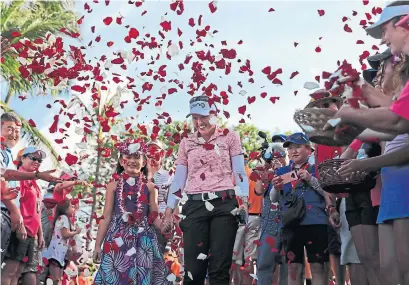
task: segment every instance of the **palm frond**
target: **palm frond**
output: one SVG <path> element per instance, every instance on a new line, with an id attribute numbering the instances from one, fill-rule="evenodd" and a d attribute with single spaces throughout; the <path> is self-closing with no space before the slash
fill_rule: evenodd
<path id="1" fill-rule="evenodd" d="M 21 116 L 16 112 L 7 106 L 4 102 L 0 101 L 0 107 L 6 112 L 13 112 L 18 116 L 22 123 L 22 127 L 23 131 L 22 137 L 26 138 L 30 144 L 35 145 L 39 145 L 43 147 L 49 151 L 53 160 L 54 165 L 56 166 L 59 164 L 58 160 L 58 156 L 59 156 L 57 152 L 53 147 L 50 141 L 44 136 L 41 133 L 37 128 L 31 126 L 28 121 Z"/>

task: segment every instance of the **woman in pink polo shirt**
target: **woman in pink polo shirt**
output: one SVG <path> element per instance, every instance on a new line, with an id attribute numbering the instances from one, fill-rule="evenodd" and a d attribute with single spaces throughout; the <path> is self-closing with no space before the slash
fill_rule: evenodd
<path id="1" fill-rule="evenodd" d="M 171 186 L 162 227 L 163 232 L 168 232 L 171 228 L 173 210 L 177 206 L 181 189 L 187 194 L 187 200 L 182 209 L 180 227 L 183 231 L 184 251 L 184 284 L 203 284 L 208 271 L 210 284 L 229 285 L 229 270 L 232 262 L 233 248 L 238 225 L 238 221 L 235 209 L 239 208 L 236 195 L 240 196 L 244 202 L 240 208 L 247 212 L 248 192 L 248 179 L 245 171 L 243 154 L 240 139 L 236 133 L 216 127 L 216 118 L 209 104 L 209 98 L 205 96 L 198 96 L 190 99 L 190 114 L 196 131 L 188 137 L 182 140 L 176 162 L 176 171 L 174 180 Z M 233 185 L 232 176 L 234 174 L 236 187 Z"/>

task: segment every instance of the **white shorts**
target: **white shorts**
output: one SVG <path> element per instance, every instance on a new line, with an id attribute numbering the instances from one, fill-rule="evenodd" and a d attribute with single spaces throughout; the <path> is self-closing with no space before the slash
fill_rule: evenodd
<path id="1" fill-rule="evenodd" d="M 254 242 L 259 239 L 259 235 L 261 223 L 261 217 L 256 215 L 249 215 L 248 221 L 247 225 L 240 225 L 237 232 L 234 246 L 233 255 L 232 259 L 236 261 L 239 265 L 243 260 L 247 260 L 249 258 L 253 260 L 257 259 L 257 244 Z"/>

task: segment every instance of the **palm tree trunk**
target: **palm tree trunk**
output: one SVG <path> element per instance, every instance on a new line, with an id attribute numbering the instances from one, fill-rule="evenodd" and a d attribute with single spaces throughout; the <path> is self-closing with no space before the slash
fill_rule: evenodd
<path id="1" fill-rule="evenodd" d="M 101 162 L 101 151 L 100 153 L 101 145 L 101 141 L 102 133 L 102 129 L 100 126 L 97 141 L 98 139 L 97 152 L 97 159 L 96 163 L 97 163 L 96 167 L 95 176 L 95 184 L 98 185 L 99 183 L 100 172 Z M 92 236 L 92 227 L 93 219 L 94 215 L 93 215 L 96 210 L 97 197 L 96 194 L 96 187 L 93 188 L 92 197 L 93 201 L 90 215 L 88 232 L 88 236 Z M 86 248 L 89 252 L 90 248 L 89 248 L 91 240 L 87 238 L 86 244 Z"/>
<path id="2" fill-rule="evenodd" d="M 9 86 L 9 89 L 4 102 L 6 106 L 8 106 L 10 101 L 12 97 L 12 95 L 13 93 L 11 88 Z"/>

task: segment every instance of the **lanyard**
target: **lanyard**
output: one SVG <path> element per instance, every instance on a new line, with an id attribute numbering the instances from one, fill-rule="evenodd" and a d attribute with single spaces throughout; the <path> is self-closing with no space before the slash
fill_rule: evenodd
<path id="1" fill-rule="evenodd" d="M 307 162 L 297 170 L 296 171 L 295 169 L 296 173 L 300 170 L 306 170 L 308 169 L 310 165 L 309 162 Z M 292 190 L 295 190 L 296 188 L 296 186 L 299 181 L 299 178 L 298 180 L 292 181 L 291 182 Z M 294 164 L 292 164 L 291 167 L 291 171 L 294 171 Z"/>

